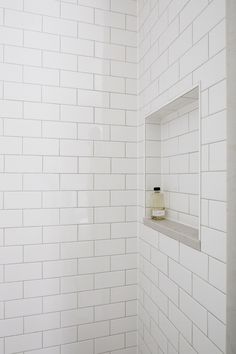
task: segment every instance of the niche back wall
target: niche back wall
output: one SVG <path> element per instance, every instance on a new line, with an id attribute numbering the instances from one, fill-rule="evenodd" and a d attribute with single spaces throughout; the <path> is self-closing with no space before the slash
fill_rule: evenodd
<path id="1" fill-rule="evenodd" d="M 35 354 L 120 353 L 135 354 L 136 348 L 136 125 L 136 0 L 0 0 L 0 191 L 0 354 L 25 353 Z"/>

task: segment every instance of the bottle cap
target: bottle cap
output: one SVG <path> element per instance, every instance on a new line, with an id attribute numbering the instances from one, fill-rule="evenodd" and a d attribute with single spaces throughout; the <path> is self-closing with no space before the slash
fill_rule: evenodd
<path id="1" fill-rule="evenodd" d="M 154 191 L 160 191 L 162 189 L 159 187 L 154 187 Z"/>

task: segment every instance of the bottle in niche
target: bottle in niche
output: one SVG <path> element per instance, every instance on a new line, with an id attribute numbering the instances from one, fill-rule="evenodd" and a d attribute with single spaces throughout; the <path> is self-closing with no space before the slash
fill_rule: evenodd
<path id="1" fill-rule="evenodd" d="M 154 191 L 152 195 L 152 201 L 151 208 L 152 206 L 151 215 L 152 219 L 157 220 L 161 220 L 165 219 L 165 208 L 164 199 L 164 195 L 161 191 L 160 187 L 154 187 Z"/>

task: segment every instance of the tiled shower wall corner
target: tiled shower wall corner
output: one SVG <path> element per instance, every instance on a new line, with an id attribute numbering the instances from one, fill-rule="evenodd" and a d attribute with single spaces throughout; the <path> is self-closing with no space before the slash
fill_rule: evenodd
<path id="1" fill-rule="evenodd" d="M 136 125 L 136 0 L 0 0 L 0 151 L 0 206 L 0 354 L 96 354 L 101 353 L 136 354 L 136 187 L 136 160 Z"/>
<path id="2" fill-rule="evenodd" d="M 226 241 L 226 107 L 225 34 L 225 0 L 138 0 L 139 68 L 139 126 L 138 130 L 139 172 L 139 248 L 140 252 L 139 263 L 139 304 L 138 308 L 139 344 L 139 354 L 221 354 L 225 352 L 226 292 L 225 284 Z M 201 109 L 201 214 L 201 233 L 202 251 L 198 252 L 143 225 L 142 220 L 145 213 L 144 142 L 144 118 L 157 110 L 172 99 L 190 89 L 200 82 Z"/>

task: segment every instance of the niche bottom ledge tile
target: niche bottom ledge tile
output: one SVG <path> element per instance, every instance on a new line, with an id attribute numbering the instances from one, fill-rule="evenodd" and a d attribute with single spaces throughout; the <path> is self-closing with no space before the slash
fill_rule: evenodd
<path id="1" fill-rule="evenodd" d="M 197 250 L 201 250 L 201 243 L 199 238 L 199 234 L 198 230 L 189 226 L 180 223 L 165 219 L 166 220 L 154 220 L 150 218 L 145 217 L 143 220 L 144 225 L 145 225 L 163 234 L 184 244 Z"/>

